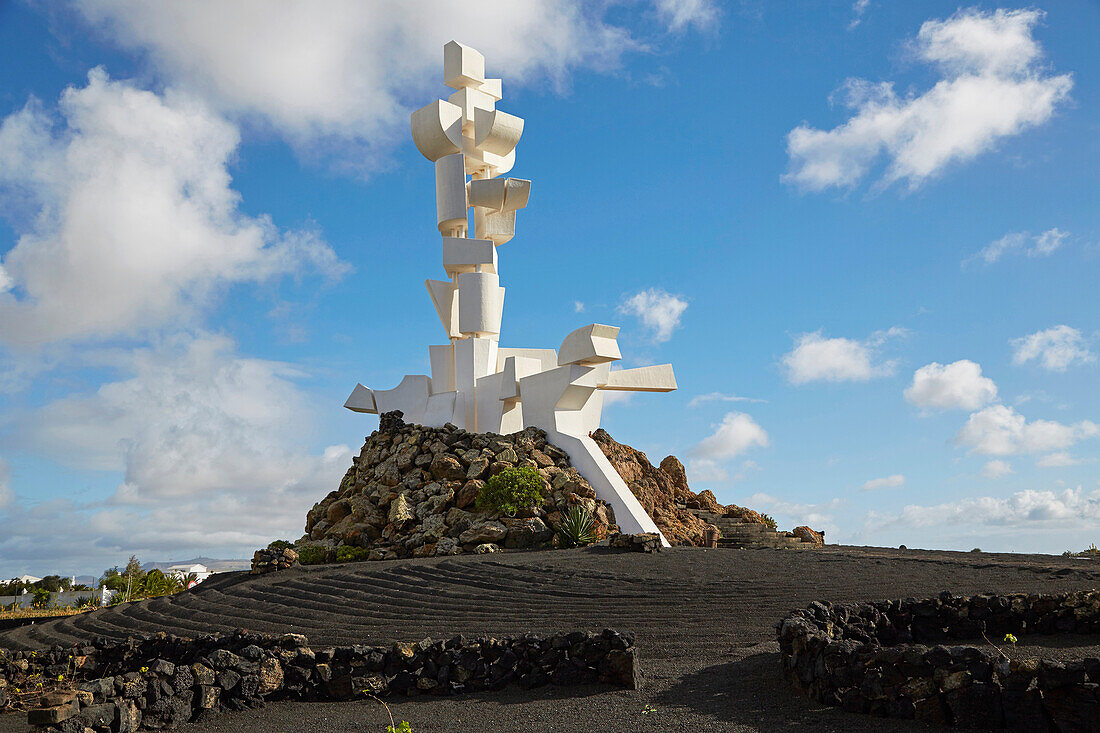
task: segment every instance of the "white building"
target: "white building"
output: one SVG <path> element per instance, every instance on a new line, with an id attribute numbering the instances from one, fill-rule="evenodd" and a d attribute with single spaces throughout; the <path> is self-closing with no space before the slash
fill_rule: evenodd
<path id="1" fill-rule="evenodd" d="M 167 568 L 166 574 L 169 575 L 183 578 L 192 573 L 196 576 L 196 581 L 201 583 L 213 574 L 206 566 L 200 563 L 191 564 L 173 565 Z"/>

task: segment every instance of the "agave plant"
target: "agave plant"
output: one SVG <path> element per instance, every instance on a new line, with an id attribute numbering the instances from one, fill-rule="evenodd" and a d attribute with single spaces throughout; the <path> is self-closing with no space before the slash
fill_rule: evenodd
<path id="1" fill-rule="evenodd" d="M 558 531 L 559 545 L 564 548 L 588 545 L 596 541 L 595 523 L 591 512 L 583 506 L 575 505 L 569 509 L 559 525 Z"/>

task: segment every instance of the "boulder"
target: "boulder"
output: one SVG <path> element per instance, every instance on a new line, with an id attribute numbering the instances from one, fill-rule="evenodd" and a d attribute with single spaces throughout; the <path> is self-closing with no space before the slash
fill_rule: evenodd
<path id="1" fill-rule="evenodd" d="M 508 531 L 504 524 L 496 521 L 486 521 L 475 524 L 461 534 L 458 540 L 465 545 L 472 544 L 495 543 L 505 539 L 508 533 Z"/>
<path id="2" fill-rule="evenodd" d="M 405 494 L 401 493 L 390 504 L 388 516 L 389 522 L 395 524 L 413 520 L 415 517 L 413 513 Z"/>
<path id="3" fill-rule="evenodd" d="M 807 526 L 798 526 L 791 533 L 803 542 L 811 543 L 816 546 L 820 546 L 824 545 L 824 541 L 823 534 L 816 531 Z"/>

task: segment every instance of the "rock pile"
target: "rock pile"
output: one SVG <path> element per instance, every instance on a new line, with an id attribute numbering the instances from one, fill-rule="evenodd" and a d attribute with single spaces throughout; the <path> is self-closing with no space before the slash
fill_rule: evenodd
<path id="1" fill-rule="evenodd" d="M 657 533 L 639 533 L 634 535 L 624 534 L 616 535 L 610 538 L 608 545 L 612 548 L 639 552 L 650 553 L 660 552 L 663 546 Z"/>
<path id="2" fill-rule="evenodd" d="M 639 681 L 633 635 L 608 629 L 600 633 L 579 632 L 543 637 L 532 634 L 511 638 L 450 639 L 380 647 L 354 646 L 312 649 L 304 635 L 292 634 L 275 637 L 241 631 L 231 635 L 188 639 L 160 634 L 153 637 L 75 647 L 39 653 L 25 652 L 8 659 L 0 651 L 0 680 L 13 685 L 24 684 L 29 675 L 41 675 L 59 665 L 70 669 L 69 656 L 80 656 L 82 669 L 95 677 L 41 696 L 38 707 L 28 711 L 28 723 L 56 733 L 99 732 L 130 733 L 137 730 L 169 728 L 191 720 L 202 720 L 215 712 L 260 706 L 267 700 L 360 700 L 365 693 L 378 696 L 427 694 L 438 695 L 499 690 L 511 683 L 528 688 L 549 684 L 562 685 L 608 683 L 635 689 Z"/>
<path id="3" fill-rule="evenodd" d="M 785 676 L 793 687 L 817 701 L 856 712 L 971 728 L 1031 731 L 1100 731 L 1100 659 L 1090 658 L 1069 662 L 1013 658 L 982 639 L 1003 639 L 1005 634 L 1053 633 L 1100 634 L 1100 590 L 1060 594 L 958 596 L 947 593 L 925 600 L 912 599 L 852 604 L 812 603 L 809 608 L 795 611 L 776 625 Z M 948 640 L 973 640 L 980 646 L 945 646 Z"/>
<path id="4" fill-rule="evenodd" d="M 268 548 L 255 551 L 251 564 L 251 574 L 259 574 L 288 569 L 298 564 L 299 555 L 291 546 L 279 548 Z"/>
<path id="5" fill-rule="evenodd" d="M 723 516 L 738 518 L 748 522 L 765 524 L 763 517 L 754 511 L 734 505 L 723 506 L 718 503 L 712 492 L 705 490 L 697 494 L 690 490 L 683 464 L 674 456 L 667 456 L 658 467 L 653 466 L 644 453 L 614 440 L 603 428 L 595 431 L 591 436 L 672 545 L 707 546 L 706 535 L 707 523 L 695 515 L 691 510 L 704 510 Z"/>
<path id="6" fill-rule="evenodd" d="M 524 549 L 555 546 L 558 525 L 570 507 L 581 505 L 592 514 L 597 540 L 619 532 L 611 507 L 596 498 L 595 490 L 570 464 L 568 454 L 548 442 L 544 431 L 533 428 L 509 435 L 469 433 L 450 425 L 438 429 L 406 424 L 398 412 L 383 414 L 379 429 L 369 437 L 337 489 L 308 511 L 304 536 L 294 545 L 301 554 L 307 548 L 334 555 L 339 547 L 368 548 L 368 560 L 491 552 L 501 548 Z M 475 503 L 479 490 L 490 477 L 511 466 L 536 468 L 543 481 L 542 504 L 507 517 L 477 510 Z"/>

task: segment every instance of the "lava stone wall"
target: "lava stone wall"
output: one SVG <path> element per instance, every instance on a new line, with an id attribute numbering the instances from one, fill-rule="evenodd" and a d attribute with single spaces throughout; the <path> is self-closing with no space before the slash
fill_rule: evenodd
<path id="1" fill-rule="evenodd" d="M 265 700 L 347 700 L 370 695 L 379 697 L 422 694 L 443 695 L 500 689 L 512 683 L 528 688 L 549 684 L 566 685 L 606 683 L 633 689 L 638 685 L 636 653 L 633 634 L 606 630 L 599 634 L 579 632 L 543 637 L 530 634 L 521 637 L 467 639 L 463 637 L 383 647 L 351 646 L 312 650 L 305 636 L 293 634 L 276 637 L 245 632 L 188 639 L 161 634 L 145 639 L 120 642 L 97 640 L 94 644 L 36 652 L 0 653 L 0 691 L 32 688 L 36 680 L 56 680 L 59 674 L 73 681 L 55 685 L 28 714 L 28 723 L 53 731 L 131 731 L 169 727 L 219 712 L 261 706 Z"/>
<path id="2" fill-rule="evenodd" d="M 1008 648 L 1004 654 L 992 647 L 946 646 L 951 639 L 984 642 L 982 635 L 1006 648 L 1004 634 L 1100 633 L 1100 592 L 1094 590 L 1063 594 L 958 596 L 944 593 L 935 598 L 851 604 L 812 603 L 807 609 L 797 610 L 776 625 L 785 676 L 794 688 L 817 701 L 855 712 L 970 728 L 1039 731 L 1100 731 L 1100 659 L 1090 658 L 1068 663 L 1020 658 Z"/>

